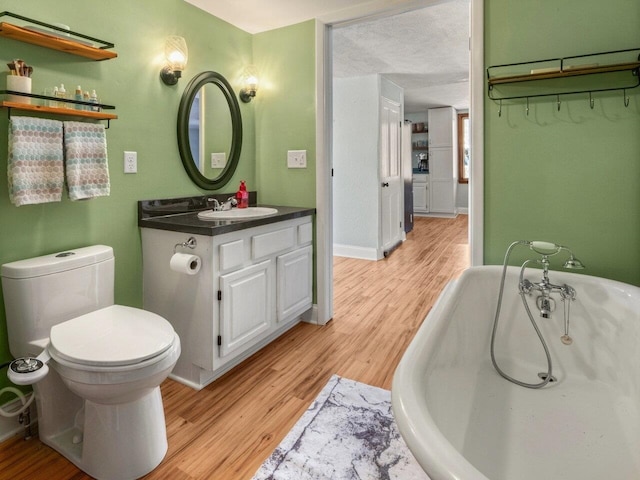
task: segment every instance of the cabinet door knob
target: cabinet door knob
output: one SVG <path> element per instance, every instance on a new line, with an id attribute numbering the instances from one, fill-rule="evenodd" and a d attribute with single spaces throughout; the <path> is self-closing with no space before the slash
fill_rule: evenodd
<path id="1" fill-rule="evenodd" d="M 383 184 L 382 182 L 382 187 L 389 187 L 389 183 L 388 182 L 384 182 Z"/>

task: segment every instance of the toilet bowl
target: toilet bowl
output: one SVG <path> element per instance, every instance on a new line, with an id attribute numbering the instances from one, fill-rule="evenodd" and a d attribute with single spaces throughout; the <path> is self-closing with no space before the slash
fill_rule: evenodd
<path id="1" fill-rule="evenodd" d="M 114 305 L 89 313 L 52 327 L 47 351 L 55 363 L 54 367 L 70 390 L 80 397 L 102 404 L 128 403 L 145 394 L 148 389 L 158 386 L 169 374 L 180 354 L 180 341 L 169 322 L 154 313 L 120 305 Z"/>
<path id="2" fill-rule="evenodd" d="M 17 358 L 9 367 L 8 378 L 19 385 L 32 384 L 37 404 L 39 438 L 62 454 L 82 470 L 97 479 L 122 480 L 140 478 L 156 468 L 164 457 L 168 446 L 160 385 L 172 370 L 180 354 L 180 339 L 169 322 L 155 313 L 135 308 L 113 304 L 114 257 L 111 247 L 94 246 L 2 265 L 2 281 L 11 353 Z"/>

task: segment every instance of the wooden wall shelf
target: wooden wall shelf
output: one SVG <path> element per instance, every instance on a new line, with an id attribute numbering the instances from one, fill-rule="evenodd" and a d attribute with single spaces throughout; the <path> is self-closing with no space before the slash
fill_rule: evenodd
<path id="1" fill-rule="evenodd" d="M 508 76 L 502 76 L 489 78 L 488 81 L 490 87 L 494 85 L 510 83 L 516 83 L 530 81 L 559 78 L 564 78 L 576 76 L 591 75 L 601 73 L 605 73 L 636 70 L 640 68 L 640 61 L 601 66 L 570 67 L 563 70 L 559 68 L 555 71 Z"/>
<path id="2" fill-rule="evenodd" d="M 569 57 L 491 66 L 487 68 L 488 97 L 496 101 L 552 96 L 568 95 L 580 93 L 588 93 L 592 102 L 591 93 L 621 90 L 625 95 L 625 105 L 629 105 L 625 91 L 640 86 L 640 48 L 636 48 Z M 629 72 L 629 76 L 603 78 L 595 77 L 595 81 L 570 82 L 569 78 L 603 74 L 613 74 L 617 72 Z M 547 80 L 567 78 L 566 82 L 556 82 L 545 85 L 541 83 L 532 83 L 528 93 L 524 93 L 521 88 L 515 89 L 515 84 Z M 499 89 L 494 87 L 507 87 Z"/>
<path id="3" fill-rule="evenodd" d="M 0 22 L 0 36 L 68 53 L 97 61 L 111 59 L 117 57 L 117 53 L 106 48 L 113 48 L 114 44 L 70 31 L 66 31 L 51 25 L 7 12 L 1 12 L 0 17 L 11 17 L 26 25 L 19 26 L 9 22 Z"/>
<path id="4" fill-rule="evenodd" d="M 6 101 L 0 101 L 0 108 L 5 108 L 33 112 L 85 118 L 99 120 L 109 120 L 118 119 L 117 115 L 103 112 L 97 112 L 82 110 L 77 110 L 73 108 L 65 108 L 36 105 L 18 102 Z"/>

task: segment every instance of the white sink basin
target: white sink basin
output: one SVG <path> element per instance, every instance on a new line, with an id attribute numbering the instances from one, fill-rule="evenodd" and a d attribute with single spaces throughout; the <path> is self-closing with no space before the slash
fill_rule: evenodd
<path id="1" fill-rule="evenodd" d="M 278 212 L 278 209 L 267 207 L 249 207 L 245 208 L 234 208 L 230 210 L 220 211 L 213 211 L 213 210 L 198 212 L 198 218 L 202 220 L 239 220 L 262 217 L 272 215 Z"/>

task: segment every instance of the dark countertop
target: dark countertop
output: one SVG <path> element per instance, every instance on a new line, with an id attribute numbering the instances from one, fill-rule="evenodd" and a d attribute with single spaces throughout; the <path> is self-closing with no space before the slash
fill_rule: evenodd
<path id="1" fill-rule="evenodd" d="M 276 208 L 278 212 L 270 216 L 239 220 L 200 220 L 196 214 L 201 211 L 212 210 L 209 201 L 218 195 L 208 195 L 201 197 L 195 197 L 155 200 L 138 201 L 138 226 L 141 227 L 212 236 L 301 217 L 315 214 L 315 208 L 310 208 L 268 205 L 256 205 L 250 201 L 250 206 L 260 206 Z"/>

